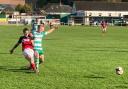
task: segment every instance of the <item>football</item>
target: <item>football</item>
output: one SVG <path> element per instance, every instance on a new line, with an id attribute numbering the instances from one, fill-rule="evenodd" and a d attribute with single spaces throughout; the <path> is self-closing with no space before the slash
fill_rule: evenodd
<path id="1" fill-rule="evenodd" d="M 122 73 L 124 72 L 122 67 L 116 67 L 116 74 L 120 75 L 124 74 Z"/>

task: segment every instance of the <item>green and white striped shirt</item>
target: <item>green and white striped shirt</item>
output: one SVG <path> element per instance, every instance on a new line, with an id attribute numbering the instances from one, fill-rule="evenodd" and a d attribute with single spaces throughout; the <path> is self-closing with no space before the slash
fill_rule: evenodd
<path id="1" fill-rule="evenodd" d="M 39 32 L 41 33 L 37 32 L 34 32 L 34 49 L 37 50 L 42 50 L 42 38 L 46 36 L 47 34 L 47 32 Z"/>

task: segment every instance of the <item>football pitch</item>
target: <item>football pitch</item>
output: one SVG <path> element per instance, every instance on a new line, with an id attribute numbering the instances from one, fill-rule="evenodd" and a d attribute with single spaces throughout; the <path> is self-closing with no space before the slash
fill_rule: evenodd
<path id="1" fill-rule="evenodd" d="M 14 54 L 9 54 L 9 51 L 12 47 L 17 41 L 20 35 L 22 35 L 22 29 L 27 26 L 0 26 L 0 89 L 128 89 L 128 28 L 126 27 L 108 27 L 108 32 L 104 35 L 103 36 L 99 27 L 79 26 L 60 26 L 59 29 L 52 33 L 47 36 L 43 41 L 43 45 L 45 49 L 45 60 L 44 65 L 40 65 L 40 73 L 41 74 L 37 75 L 29 70 L 25 70 L 24 68 L 27 64 L 28 63 L 22 55 L 21 46 L 20 46 L 15 50 Z M 115 72 L 115 68 L 117 67 L 119 66 L 123 67 L 124 71 L 124 75 L 117 75 Z"/>

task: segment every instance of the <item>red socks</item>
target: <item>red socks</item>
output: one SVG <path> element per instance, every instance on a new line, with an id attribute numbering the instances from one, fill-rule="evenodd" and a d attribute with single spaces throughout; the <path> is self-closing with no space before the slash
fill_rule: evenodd
<path id="1" fill-rule="evenodd" d="M 34 71 L 35 67 L 35 64 L 33 63 L 31 63 L 31 67 Z"/>

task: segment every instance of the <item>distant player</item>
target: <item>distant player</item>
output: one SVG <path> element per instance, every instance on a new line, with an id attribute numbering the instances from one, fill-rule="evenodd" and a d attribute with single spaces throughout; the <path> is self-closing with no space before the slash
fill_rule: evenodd
<path id="1" fill-rule="evenodd" d="M 33 40 L 29 35 L 30 32 L 28 28 L 24 28 L 23 31 L 23 36 L 20 36 L 19 40 L 18 41 L 13 47 L 10 51 L 11 55 L 14 51 L 16 47 L 17 48 L 21 43 L 22 45 L 22 49 L 24 57 L 29 61 L 29 66 L 30 64 L 31 69 L 35 70 L 34 56 L 33 44 Z"/>
<path id="2" fill-rule="evenodd" d="M 43 38 L 47 35 L 51 33 L 56 29 L 58 28 L 56 27 L 55 27 L 47 31 L 45 31 L 44 26 L 43 22 L 40 26 L 39 24 L 39 28 L 36 33 L 35 31 L 33 35 L 34 39 L 34 43 L 35 57 L 36 63 L 36 67 L 39 73 L 39 63 L 44 62 L 44 48 L 42 46 L 42 38 Z"/>
<path id="3" fill-rule="evenodd" d="M 50 29 L 53 28 L 56 21 L 57 20 L 52 19 L 54 20 L 48 21 L 47 21 L 50 28 Z"/>
<path id="4" fill-rule="evenodd" d="M 107 29 L 107 21 L 101 21 L 101 25 L 102 33 L 106 33 Z"/>
<path id="5" fill-rule="evenodd" d="M 53 22 L 49 22 L 49 24 L 50 30 L 53 26 Z"/>
<path id="6" fill-rule="evenodd" d="M 34 20 L 32 20 L 32 29 L 31 30 L 32 34 L 36 31 L 38 30 L 38 25 L 41 25 L 39 23 L 39 19 L 37 18 Z"/>

